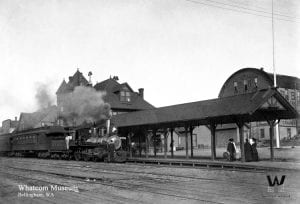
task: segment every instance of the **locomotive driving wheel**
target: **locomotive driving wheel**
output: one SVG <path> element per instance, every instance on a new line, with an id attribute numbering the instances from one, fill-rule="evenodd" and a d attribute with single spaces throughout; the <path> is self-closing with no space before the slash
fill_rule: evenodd
<path id="1" fill-rule="evenodd" d="M 83 156 L 83 160 L 85 161 L 89 161 L 90 160 L 89 155 L 85 154 Z"/>
<path id="2" fill-rule="evenodd" d="M 79 152 L 75 152 L 74 155 L 74 157 L 76 161 L 80 161 L 81 159 L 81 153 Z"/>

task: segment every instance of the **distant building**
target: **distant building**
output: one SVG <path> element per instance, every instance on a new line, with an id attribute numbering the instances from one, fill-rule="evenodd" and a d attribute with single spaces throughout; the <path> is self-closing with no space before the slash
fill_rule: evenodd
<path id="1" fill-rule="evenodd" d="M 66 79 L 64 79 L 56 92 L 57 98 L 57 104 L 60 109 L 63 105 L 63 102 L 68 95 L 72 93 L 77 86 L 87 86 L 90 84 L 79 70 L 77 70 L 74 75 L 69 77 L 69 80 L 67 84 L 65 80 Z"/>
<path id="2" fill-rule="evenodd" d="M 13 132 L 16 128 L 18 124 L 17 116 L 16 118 L 15 116 L 15 120 L 8 119 L 3 121 L 2 123 L 1 134 L 4 134 Z"/>
<path id="3" fill-rule="evenodd" d="M 57 120 L 57 107 L 55 106 L 50 106 L 48 107 L 32 113 L 21 113 L 20 116 L 18 124 L 16 128 L 17 131 L 20 131 L 35 128 L 47 126 L 52 126 L 56 124 Z"/>
<path id="4" fill-rule="evenodd" d="M 110 104 L 111 110 L 113 115 L 125 113 L 129 112 L 154 108 L 155 107 L 144 99 L 144 89 L 140 88 L 138 92 L 136 92 L 132 89 L 128 83 L 118 83 L 119 78 L 116 76 L 113 77 L 98 83 L 92 86 L 91 77 L 88 81 L 78 69 L 73 76 L 69 77 L 69 81 L 67 83 L 64 79 L 56 92 L 57 98 L 57 105 L 59 110 L 63 112 L 64 103 L 65 99 L 71 94 L 77 86 L 88 86 L 92 87 L 97 91 L 102 91 L 106 93 L 104 97 L 104 102 Z M 90 78 L 92 74 L 90 71 L 88 75 Z"/>
<path id="5" fill-rule="evenodd" d="M 243 94 L 257 91 L 258 90 L 273 87 L 274 82 L 272 73 L 268 73 L 263 70 L 263 68 L 259 69 L 253 68 L 245 68 L 239 70 L 231 75 L 225 82 L 220 90 L 219 97 L 227 97 L 239 94 Z M 281 75 L 277 74 L 276 77 L 278 90 L 290 103 L 300 114 L 300 79 L 293 76 Z M 260 140 L 269 140 L 269 125 L 265 122 L 253 122 L 248 124 L 248 131 L 246 128 L 245 133 L 246 137 L 254 137 Z M 300 123 L 299 119 L 295 120 L 281 120 L 279 124 L 279 135 L 280 139 L 286 138 L 290 138 L 294 136 L 300 132 L 299 127 Z M 235 136 L 238 141 L 238 136 L 237 138 L 235 134 Z"/>
<path id="6" fill-rule="evenodd" d="M 138 92 L 133 91 L 133 89 L 132 89 L 127 82 L 120 84 L 118 81 L 118 77 L 113 77 L 101 82 L 96 84 L 94 87 L 97 91 L 104 91 L 106 92 L 106 96 L 104 98 L 105 102 L 109 103 L 111 107 L 113 115 L 125 113 L 134 111 L 150 109 L 154 108 L 154 106 L 152 105 L 144 99 L 144 89 L 140 88 Z"/>

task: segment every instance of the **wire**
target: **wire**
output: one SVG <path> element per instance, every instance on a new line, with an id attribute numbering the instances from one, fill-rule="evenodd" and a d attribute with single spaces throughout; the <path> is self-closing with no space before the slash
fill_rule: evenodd
<path id="1" fill-rule="evenodd" d="M 246 6 L 249 5 L 242 2 L 240 0 L 239 3 L 235 2 L 237 1 L 231 0 L 227 0 L 234 4 L 240 4 L 240 5 L 243 4 L 241 5 Z M 266 8 L 261 6 L 253 5 L 250 6 L 253 7 L 264 10 L 264 12 Z M 277 12 L 277 13 L 274 12 L 275 15 L 279 14 L 280 16 L 280 14 L 285 15 L 286 13 L 278 11 Z M 296 18 L 298 17 L 289 16 L 292 18 Z"/>
<path id="2" fill-rule="evenodd" d="M 268 12 L 264 10 L 259 10 L 253 9 L 246 7 L 240 6 L 229 4 L 224 3 L 212 0 L 203 0 L 206 1 L 211 2 L 227 6 L 234 7 L 247 10 L 251 11 L 264 13 L 267 14 L 271 14 L 272 16 L 272 13 Z M 274 15 L 286 17 L 291 18 L 296 18 L 298 17 L 294 17 L 282 14 L 277 13 L 273 13 L 273 16 Z"/>
<path id="3" fill-rule="evenodd" d="M 268 18 L 272 18 L 272 16 L 270 16 L 258 14 L 253 13 L 241 10 L 239 10 L 232 8 L 228 8 L 220 6 L 213 4 L 209 4 L 201 2 L 194 0 L 184 0 L 192 3 L 200 4 L 213 7 L 219 8 L 224 10 L 228 10 L 238 12 L 252 15 L 257 16 Z M 292 20 L 280 18 L 275 18 L 278 20 L 292 22 L 300 23 L 299 21 Z M 258 11 L 257 11 L 255 12 L 260 12 Z M 208 0 L 204 0 L 206 1 Z"/>

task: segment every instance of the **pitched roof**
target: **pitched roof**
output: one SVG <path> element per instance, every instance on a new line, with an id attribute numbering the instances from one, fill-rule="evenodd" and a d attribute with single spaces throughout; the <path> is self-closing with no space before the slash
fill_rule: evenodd
<path id="1" fill-rule="evenodd" d="M 116 86 L 121 85 L 115 80 L 110 78 L 108 79 L 96 84 L 94 87 L 97 91 L 102 91 L 113 92 L 113 90 Z"/>
<path id="2" fill-rule="evenodd" d="M 56 93 L 57 94 L 65 93 L 67 89 L 67 84 L 65 80 L 63 80 Z"/>
<path id="3" fill-rule="evenodd" d="M 46 122 L 50 123 L 55 121 L 56 119 L 57 118 L 52 116 L 57 114 L 57 108 L 56 106 L 52 106 L 47 108 L 36 112 L 30 113 L 24 113 L 24 112 L 20 114 L 20 118 L 19 123 L 17 129 L 17 131 L 25 129 L 27 129 L 39 127 L 41 126 L 41 122 Z"/>
<path id="4" fill-rule="evenodd" d="M 84 86 L 88 85 L 88 82 L 83 75 L 78 69 L 72 77 L 69 77 L 69 80 L 68 85 L 70 85 L 73 89 L 77 86 L 84 85 Z"/>
<path id="5" fill-rule="evenodd" d="M 74 75 L 69 77 L 69 80 L 67 84 L 65 80 L 63 80 L 63 81 L 59 87 L 56 93 L 57 94 L 62 94 L 72 92 L 76 86 L 81 86 L 79 85 L 87 86 L 88 84 L 88 82 L 81 72 L 78 69 L 74 74 Z"/>
<path id="6" fill-rule="evenodd" d="M 102 82 L 96 84 L 94 87 L 97 91 L 105 91 L 106 93 L 105 97 L 104 98 L 105 102 L 109 103 L 112 109 L 116 109 L 135 110 L 140 110 L 151 109 L 155 107 L 149 103 L 142 98 L 138 93 L 135 93 L 127 83 L 123 83 L 121 84 L 115 80 L 110 78 Z M 131 101 L 129 102 L 122 102 L 120 101 L 120 97 L 118 93 L 115 93 L 123 87 L 125 86 L 129 87 L 130 91 L 132 91 L 131 94 Z"/>
<path id="7" fill-rule="evenodd" d="M 300 90 L 300 79 L 296 77 L 292 76 L 284 75 L 277 74 L 276 77 L 277 87 L 289 89 L 295 89 Z M 274 78 L 272 73 L 268 73 L 269 76 L 272 81 L 272 85 L 274 82 L 273 78 Z"/>
<path id="8" fill-rule="evenodd" d="M 128 88 L 129 90 L 129 91 L 133 92 L 133 89 L 128 85 L 129 84 L 125 82 L 125 83 L 120 84 L 115 86 L 112 91 L 113 92 L 115 93 L 116 92 L 120 91 L 124 88 Z"/>
<path id="9" fill-rule="evenodd" d="M 280 94 L 276 89 L 266 89 L 251 93 L 238 95 L 227 97 L 208 100 L 182 104 L 147 110 L 113 116 L 112 121 L 117 127 L 130 127 L 134 126 L 163 124 L 168 125 L 183 125 L 187 122 L 192 122 L 196 125 L 204 124 L 208 124 L 212 121 L 219 124 L 233 123 L 242 118 L 247 122 L 254 121 L 266 120 L 266 117 L 270 117 L 271 120 L 275 117 L 285 119 L 292 118 L 297 116 L 297 112 Z M 277 110 L 269 115 L 269 109 L 260 109 L 262 105 L 264 105 L 273 95 L 287 110 Z"/>

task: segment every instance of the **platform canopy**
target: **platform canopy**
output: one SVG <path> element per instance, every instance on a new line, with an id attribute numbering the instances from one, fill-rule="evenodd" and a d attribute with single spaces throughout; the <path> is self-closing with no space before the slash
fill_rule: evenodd
<path id="1" fill-rule="evenodd" d="M 170 106 L 135 112 L 117 115 L 112 117 L 112 122 L 116 127 L 120 128 L 145 126 L 158 128 L 167 127 L 178 127 L 186 125 L 192 125 L 194 126 L 212 124 L 226 124 L 231 123 L 259 121 L 267 121 L 281 119 L 292 119 L 298 117 L 298 113 L 282 95 L 274 88 L 268 88 L 270 89 L 259 90 L 256 92 L 221 98 L 182 104 Z"/>

